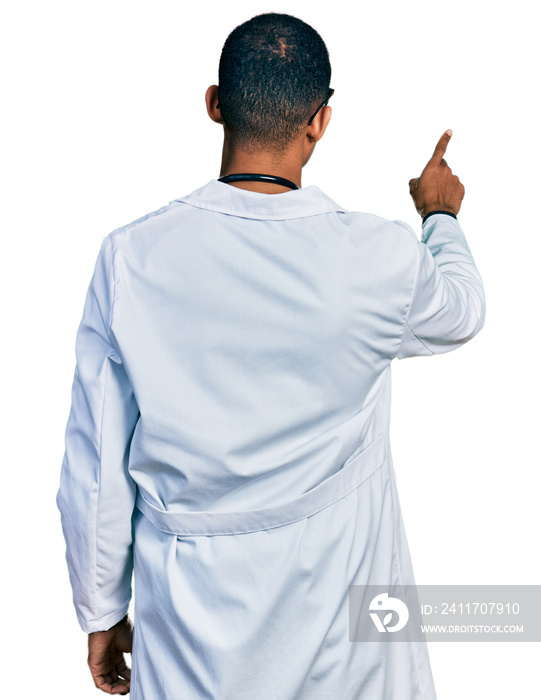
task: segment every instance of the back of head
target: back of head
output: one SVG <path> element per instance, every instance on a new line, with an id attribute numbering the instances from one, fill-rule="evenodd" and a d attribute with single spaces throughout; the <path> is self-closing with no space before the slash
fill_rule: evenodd
<path id="1" fill-rule="evenodd" d="M 299 19 L 286 14 L 269 13 L 257 16 L 237 27 L 226 40 L 220 57 L 218 100 L 227 133 L 233 145 L 248 149 L 269 148 L 278 151 L 283 150 L 306 126 L 312 114 L 325 99 L 329 90 L 331 71 L 328 52 L 322 39 L 314 29 Z"/>

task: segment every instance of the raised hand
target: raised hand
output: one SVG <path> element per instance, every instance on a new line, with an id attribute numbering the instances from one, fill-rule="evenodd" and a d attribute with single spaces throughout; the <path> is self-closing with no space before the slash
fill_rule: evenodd
<path id="1" fill-rule="evenodd" d="M 457 176 L 453 174 L 444 158 L 447 147 L 453 132 L 448 129 L 439 140 L 432 156 L 425 167 L 419 178 L 414 178 L 409 181 L 410 192 L 419 215 L 424 216 L 433 211 L 448 211 L 456 215 L 459 212 L 464 195 L 464 187 Z"/>

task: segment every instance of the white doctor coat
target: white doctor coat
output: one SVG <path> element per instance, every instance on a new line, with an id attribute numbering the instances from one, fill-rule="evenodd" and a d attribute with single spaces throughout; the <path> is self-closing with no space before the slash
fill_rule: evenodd
<path id="1" fill-rule="evenodd" d="M 460 226 L 450 215 L 434 214 L 424 223 L 422 243 L 405 224 L 344 210 L 314 186 L 273 196 L 250 192 L 216 181 L 109 235 L 102 244 L 77 338 L 77 362 L 58 501 L 67 545 L 68 564 L 78 618 L 85 632 L 108 629 L 127 613 L 133 568 L 135 595 L 132 697 L 137 700 L 407 700 L 436 697 L 425 643 L 351 643 L 348 631 L 348 592 L 350 584 L 412 584 L 414 580 L 400 513 L 389 444 L 390 365 L 393 358 L 446 352 L 467 341 L 481 329 L 484 316 L 483 286 Z"/>

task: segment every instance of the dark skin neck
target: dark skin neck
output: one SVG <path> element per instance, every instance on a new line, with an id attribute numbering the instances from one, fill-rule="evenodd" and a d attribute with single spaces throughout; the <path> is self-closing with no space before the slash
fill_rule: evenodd
<path id="1" fill-rule="evenodd" d="M 300 188 L 303 163 L 297 148 L 291 148 L 284 152 L 279 154 L 263 149 L 248 152 L 239 148 L 231 148 L 226 136 L 224 143 L 220 173 L 220 177 L 231 174 L 240 173 L 254 173 L 278 176 L 290 180 Z M 228 183 L 238 188 L 268 194 L 273 194 L 291 191 L 288 187 L 274 183 L 242 181 L 237 183 Z"/>
<path id="2" fill-rule="evenodd" d="M 318 112 L 311 125 L 306 127 L 287 147 L 279 151 L 264 148 L 247 150 L 232 144 L 225 129 L 220 176 L 238 173 L 254 173 L 278 176 L 290 180 L 301 188 L 301 181 L 302 169 L 310 158 L 317 142 L 323 135 L 329 122 L 331 114 L 331 108 L 327 106 L 323 108 Z M 230 183 L 229 186 L 233 186 L 243 189 L 266 194 L 275 194 L 292 191 L 290 188 L 273 183 L 244 181 L 237 183 Z M 215 122 L 223 125 L 217 98 L 217 86 L 214 85 L 208 88 L 206 95 L 207 110 L 210 117 Z"/>

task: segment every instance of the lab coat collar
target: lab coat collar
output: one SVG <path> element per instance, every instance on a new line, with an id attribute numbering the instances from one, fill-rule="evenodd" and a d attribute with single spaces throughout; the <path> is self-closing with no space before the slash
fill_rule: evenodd
<path id="1" fill-rule="evenodd" d="M 311 186 L 278 194 L 264 194 L 238 188 L 214 179 L 189 195 L 176 200 L 195 207 L 250 219 L 273 220 L 282 220 L 305 217 L 332 212 L 342 212 L 346 211 L 326 195 L 316 186 Z"/>

